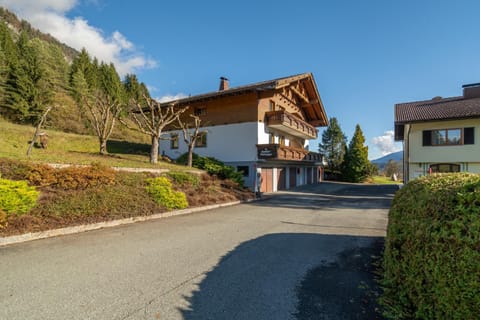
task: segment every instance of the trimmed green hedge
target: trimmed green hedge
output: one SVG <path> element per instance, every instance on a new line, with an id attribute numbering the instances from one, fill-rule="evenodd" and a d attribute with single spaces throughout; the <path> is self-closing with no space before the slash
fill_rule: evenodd
<path id="1" fill-rule="evenodd" d="M 28 212 L 35 206 L 39 196 L 39 192 L 33 187 L 27 185 L 29 184 L 25 181 L 14 181 L 0 178 L 0 210 L 6 213 L 6 215 L 15 214 L 20 215 Z"/>
<path id="2" fill-rule="evenodd" d="M 389 214 L 389 220 L 383 265 L 384 273 L 381 283 L 384 291 L 380 301 L 384 308 L 384 315 L 390 319 L 478 319 L 480 312 L 480 175 L 461 173 L 455 174 L 432 175 L 415 180 L 409 183 L 396 193 Z"/>
<path id="3" fill-rule="evenodd" d="M 147 179 L 147 191 L 154 199 L 158 204 L 170 210 L 173 209 L 183 209 L 189 206 L 186 197 L 186 195 L 182 192 L 173 190 L 171 182 L 168 178 L 164 177 L 156 177 L 158 178 Z"/>

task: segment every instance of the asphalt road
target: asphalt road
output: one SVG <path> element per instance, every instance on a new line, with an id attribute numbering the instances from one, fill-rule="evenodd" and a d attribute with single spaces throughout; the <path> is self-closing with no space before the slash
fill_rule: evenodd
<path id="1" fill-rule="evenodd" d="M 67 236 L 42 240 L 0 248 L 0 319 L 277 319 L 362 319 L 366 313 L 355 307 L 361 302 L 347 296 L 346 290 L 359 287 L 351 278 L 363 284 L 371 280 L 371 274 L 348 266 L 348 261 L 365 265 L 365 255 L 372 256 L 385 234 L 389 204 L 396 187 L 388 186 L 364 186 L 328 183 L 291 192 L 279 193 L 261 201 L 189 215 Z M 309 299 L 317 305 L 313 309 Z"/>

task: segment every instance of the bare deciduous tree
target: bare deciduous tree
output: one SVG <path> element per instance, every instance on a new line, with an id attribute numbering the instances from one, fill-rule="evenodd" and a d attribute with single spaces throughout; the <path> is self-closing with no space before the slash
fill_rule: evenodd
<path id="1" fill-rule="evenodd" d="M 87 99 L 83 99 L 83 104 L 89 114 L 90 123 L 91 123 L 99 140 L 100 148 L 100 154 L 104 155 L 107 154 L 107 142 L 111 135 L 115 126 L 116 120 L 122 110 L 123 106 L 119 101 L 105 94 L 98 92 L 93 100 Z"/>
<path id="2" fill-rule="evenodd" d="M 45 111 L 44 111 L 36 128 L 31 142 L 27 150 L 27 154 L 26 152 L 27 157 L 29 157 L 31 153 L 32 148 L 34 145 L 38 136 L 42 126 L 46 119 L 48 113 L 51 111 L 52 107 L 50 106 L 48 107 L 47 107 Z"/>
<path id="3" fill-rule="evenodd" d="M 150 136 L 151 138 L 151 142 L 150 163 L 154 164 L 158 162 L 159 146 L 159 140 L 161 137 L 163 129 L 168 125 L 178 120 L 180 115 L 188 109 L 188 106 L 180 108 L 172 104 L 163 107 L 159 102 L 145 95 L 144 95 L 142 100 L 145 101 L 145 106 L 135 99 L 132 100 L 134 107 L 130 110 L 129 115 L 136 125 L 136 127 L 131 127 L 127 122 L 120 118 L 120 122 L 130 129 L 138 131 Z"/>
<path id="4" fill-rule="evenodd" d="M 187 166 L 192 168 L 193 156 L 193 152 L 197 138 L 204 132 L 200 132 L 200 128 L 201 120 L 198 116 L 191 114 L 190 116 L 194 119 L 194 123 L 182 122 L 179 117 L 178 121 L 183 133 L 184 142 L 185 142 L 188 148 L 188 157 Z"/>

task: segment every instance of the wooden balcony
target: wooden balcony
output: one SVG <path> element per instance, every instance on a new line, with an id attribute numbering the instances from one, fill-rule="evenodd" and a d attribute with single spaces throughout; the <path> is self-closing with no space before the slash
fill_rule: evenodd
<path id="1" fill-rule="evenodd" d="M 272 127 L 298 137 L 305 139 L 316 139 L 318 135 L 317 133 L 317 129 L 313 126 L 294 115 L 282 110 L 277 111 L 271 111 L 265 113 L 265 122 L 268 127 Z"/>
<path id="2" fill-rule="evenodd" d="M 322 156 L 320 153 L 310 152 L 308 150 L 283 146 L 276 144 L 257 144 L 257 153 L 258 159 L 278 160 L 287 161 L 295 161 L 318 162 L 322 162 Z"/>

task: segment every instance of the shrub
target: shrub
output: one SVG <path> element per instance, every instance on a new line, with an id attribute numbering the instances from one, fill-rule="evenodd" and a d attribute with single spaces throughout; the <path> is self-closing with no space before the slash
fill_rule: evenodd
<path id="1" fill-rule="evenodd" d="M 200 183 L 200 177 L 196 174 L 194 174 L 186 172 L 175 171 L 171 171 L 166 174 L 174 181 L 174 182 L 182 186 L 189 185 L 197 188 Z"/>
<path id="2" fill-rule="evenodd" d="M 147 179 L 147 191 L 154 199 L 158 204 L 170 210 L 173 209 L 182 209 L 188 207 L 186 196 L 183 192 L 175 191 L 172 189 L 172 185 L 169 179 L 165 177 L 159 177 L 155 178 Z"/>
<path id="3" fill-rule="evenodd" d="M 85 167 L 73 166 L 59 169 L 55 169 L 44 165 L 36 165 L 31 171 L 27 178 L 31 184 L 36 185 L 43 186 L 47 185 L 67 190 L 73 190 L 84 189 L 104 185 L 112 185 L 115 181 L 115 171 L 108 167 L 97 164 L 93 164 L 90 166 L 83 166 Z"/>
<path id="4" fill-rule="evenodd" d="M 0 171 L 4 177 L 14 180 L 27 180 L 30 185 L 39 186 L 50 186 L 55 188 L 59 188 L 67 190 L 76 190 L 105 185 L 110 185 L 114 183 L 116 174 L 114 170 L 108 167 L 97 164 L 93 164 L 90 166 L 74 166 L 58 169 L 52 167 L 47 165 L 1 159 L 0 162 Z"/>
<path id="5" fill-rule="evenodd" d="M 225 165 L 224 163 L 219 160 L 212 157 L 202 157 L 194 153 L 192 159 L 193 167 L 203 170 L 207 171 L 211 175 L 215 175 L 221 179 L 229 179 L 235 182 L 240 186 L 243 186 L 244 182 L 242 173 L 236 171 L 234 167 Z M 186 161 L 188 154 L 184 154 L 178 158 L 177 158 L 176 162 L 180 164 L 186 164 Z"/>
<path id="6" fill-rule="evenodd" d="M 480 309 L 480 175 L 463 174 L 454 174 L 434 175 L 414 180 L 398 191 L 394 198 L 389 214 L 389 221 L 383 265 L 384 271 L 382 282 L 384 292 L 380 300 L 385 309 L 384 313 L 386 317 L 393 319 L 477 319 Z"/>
<path id="7" fill-rule="evenodd" d="M 32 209 L 35 205 L 37 201 L 39 196 L 39 192 L 34 187 L 28 186 L 27 181 L 14 181 L 0 178 L 0 210 L 4 211 L 7 215 L 11 214 L 15 214 L 20 215 L 26 213 Z"/>

